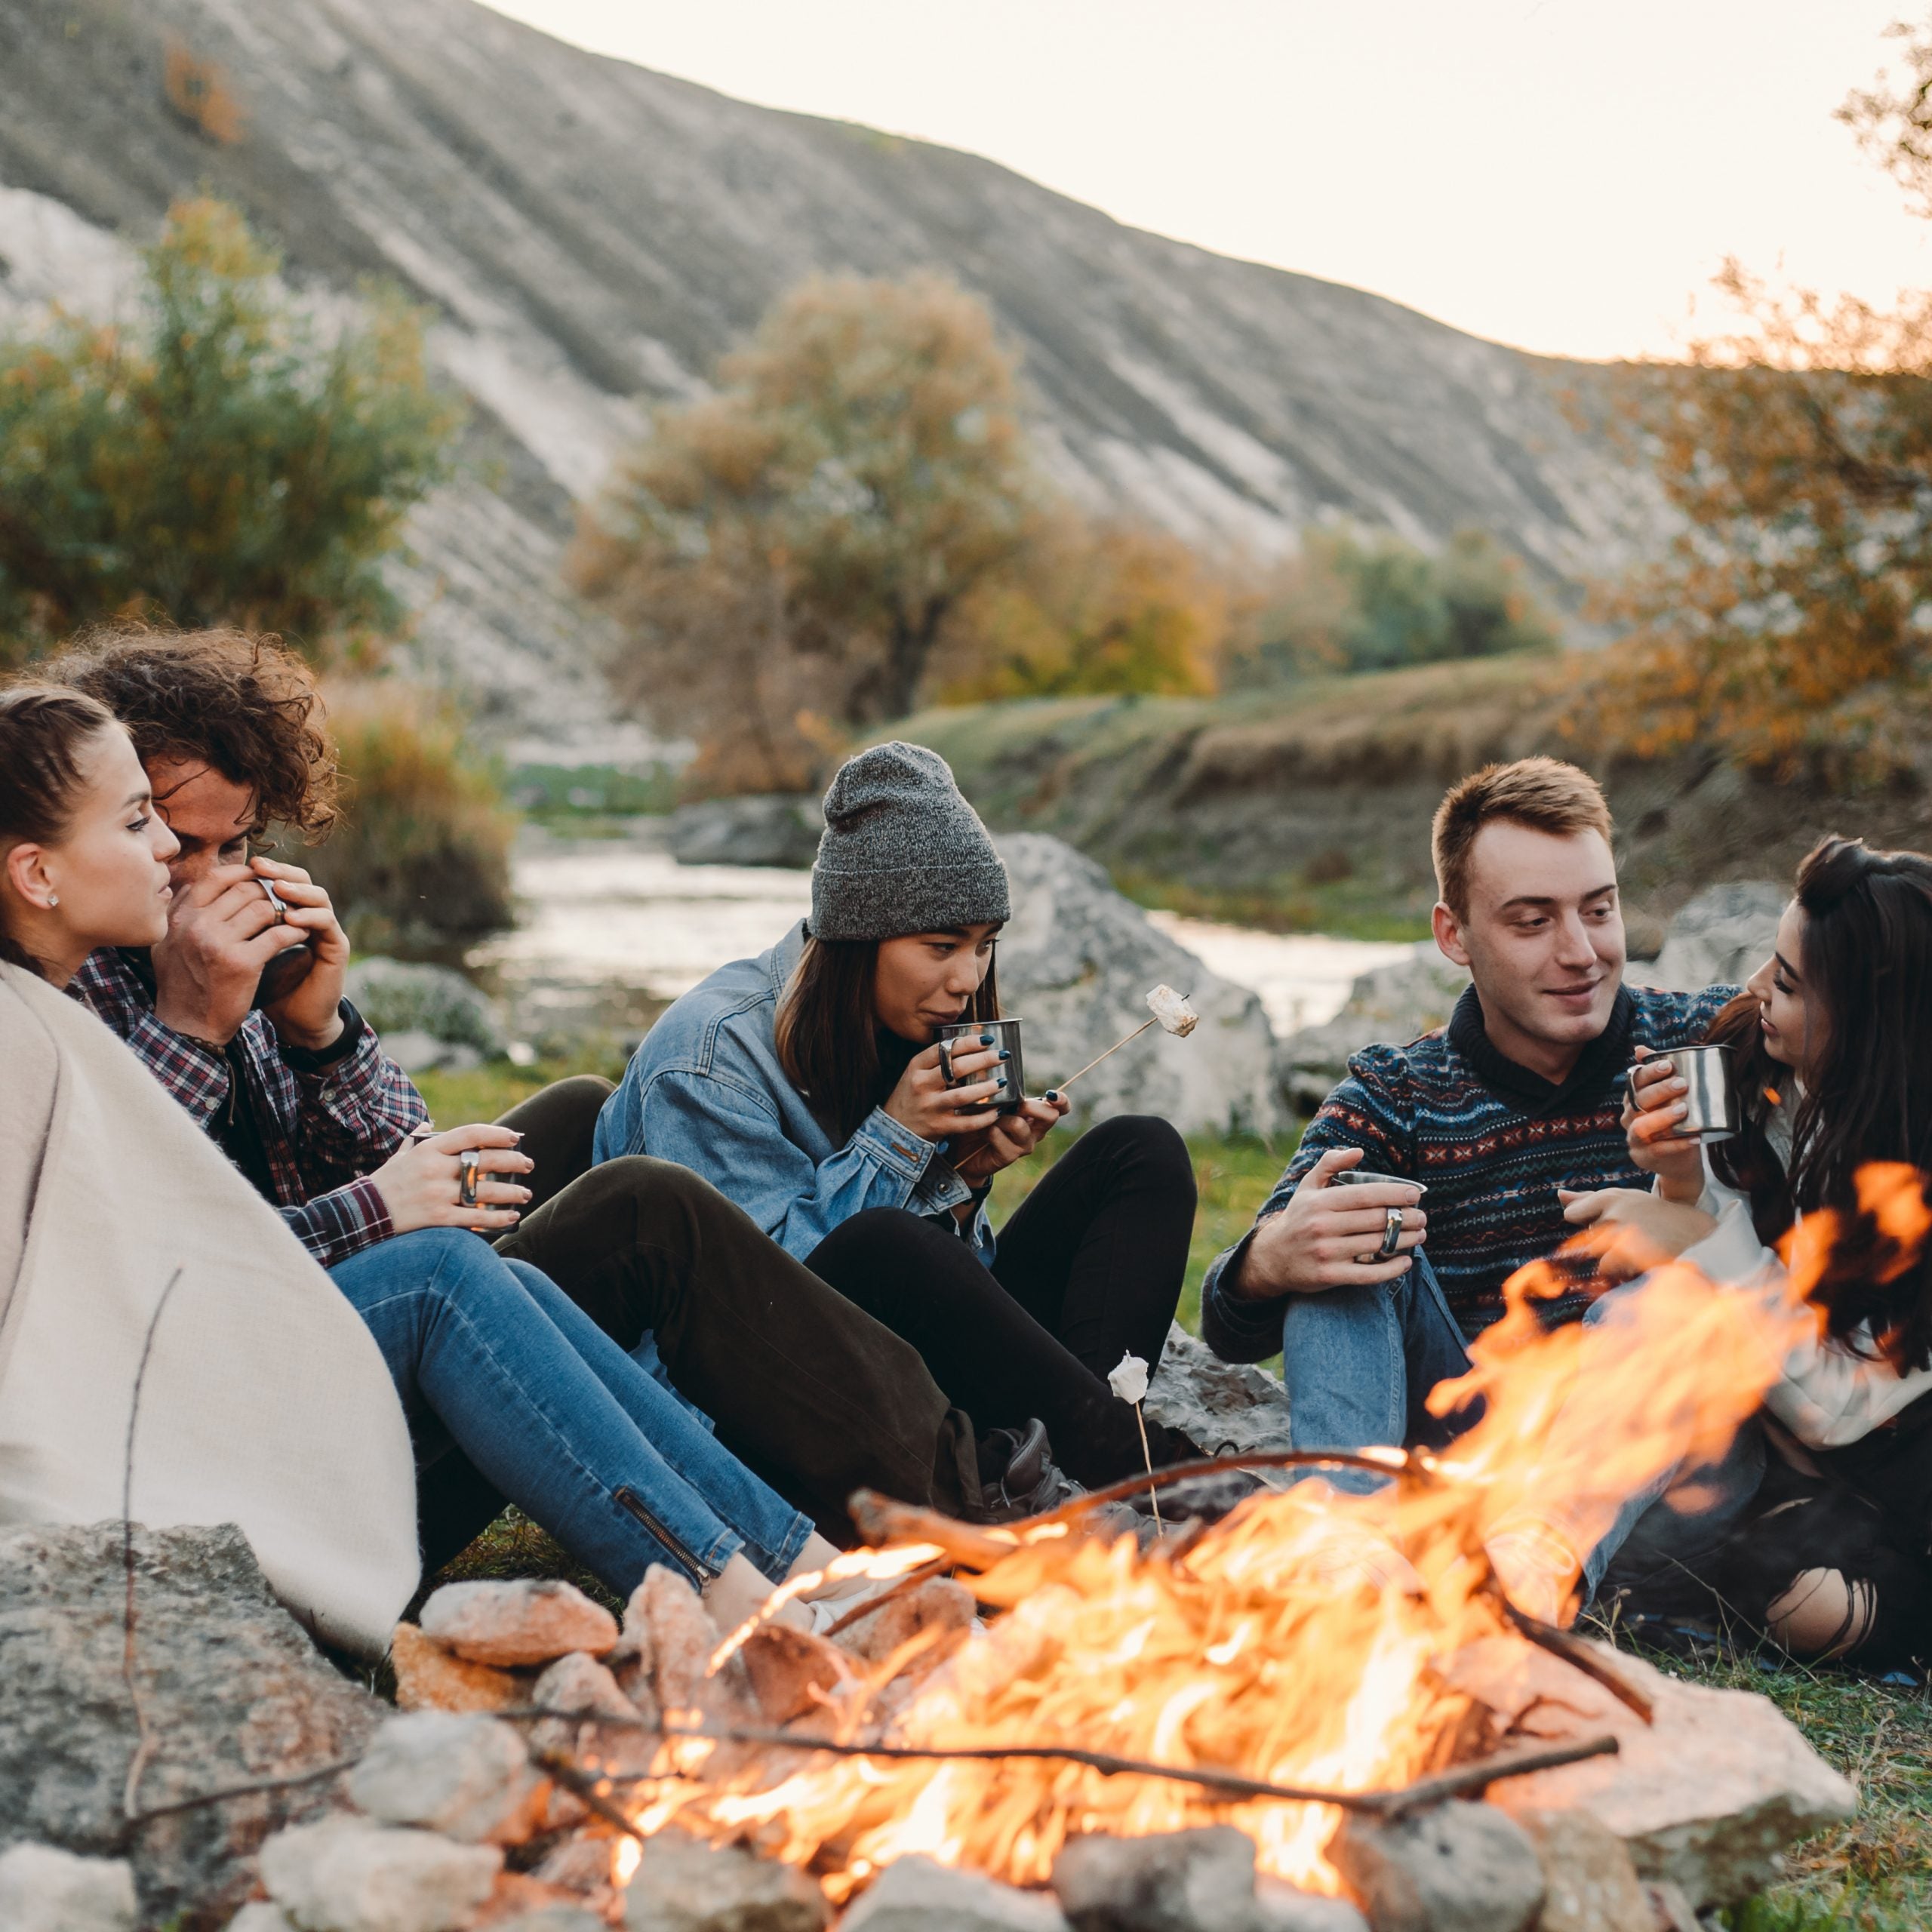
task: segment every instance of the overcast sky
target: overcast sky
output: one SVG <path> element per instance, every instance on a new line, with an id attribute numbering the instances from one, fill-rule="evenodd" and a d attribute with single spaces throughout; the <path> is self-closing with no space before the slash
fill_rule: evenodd
<path id="1" fill-rule="evenodd" d="M 565 38 L 757 102 L 860 122 L 985 155 L 1126 221 L 1220 251 L 1377 291 L 1475 333 L 1540 351 L 1592 357 L 1671 352 L 1724 254 L 1814 285 L 1886 300 L 1900 287 L 1932 281 L 1932 224 L 1915 220 L 1832 111 L 1887 57 L 1881 29 L 1903 10 L 1900 0 L 491 0 L 500 10 Z"/>

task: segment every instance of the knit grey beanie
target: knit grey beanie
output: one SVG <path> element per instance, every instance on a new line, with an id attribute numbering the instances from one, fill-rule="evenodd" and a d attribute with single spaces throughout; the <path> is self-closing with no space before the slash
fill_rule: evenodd
<path id="1" fill-rule="evenodd" d="M 835 775 L 823 801 L 826 823 L 812 875 L 811 934 L 823 940 L 871 940 L 1008 919 L 1010 910 L 1006 871 L 980 819 L 961 794 L 945 760 L 928 748 L 894 740 L 870 748 L 848 760 Z"/>

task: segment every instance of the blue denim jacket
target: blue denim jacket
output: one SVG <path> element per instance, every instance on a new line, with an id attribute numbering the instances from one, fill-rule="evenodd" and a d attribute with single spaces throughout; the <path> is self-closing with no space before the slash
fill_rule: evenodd
<path id="1" fill-rule="evenodd" d="M 777 1060 L 774 1041 L 776 1006 L 803 949 L 802 922 L 764 955 L 725 965 L 672 1004 L 645 1038 L 598 1118 L 593 1144 L 594 1161 L 643 1153 L 691 1168 L 746 1211 L 772 1238 L 802 1261 L 841 1223 L 867 1208 L 891 1207 L 934 1217 L 967 1202 L 973 1191 L 945 1158 L 946 1143 L 931 1143 L 875 1109 L 841 1147 L 835 1146 Z M 995 1247 L 983 1202 L 976 1211 L 971 1238 L 982 1263 L 991 1266 Z"/>

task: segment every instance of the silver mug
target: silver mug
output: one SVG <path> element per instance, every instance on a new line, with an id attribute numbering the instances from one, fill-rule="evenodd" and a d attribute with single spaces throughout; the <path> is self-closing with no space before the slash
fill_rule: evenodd
<path id="1" fill-rule="evenodd" d="M 1006 1018 L 995 1020 L 957 1022 L 940 1028 L 940 1039 L 949 1050 L 955 1046 L 979 1046 L 980 1034 L 992 1034 L 995 1048 L 1004 1050 L 1011 1057 L 990 1069 L 949 1078 L 948 1087 L 960 1087 L 982 1083 L 989 1078 L 1005 1078 L 1004 1095 L 977 1104 L 977 1111 L 1007 1113 L 1020 1112 L 1025 1093 L 1020 1019 Z"/>
<path id="2" fill-rule="evenodd" d="M 1635 1076 L 1639 1069 L 1666 1063 L 1686 1084 L 1685 1115 L 1666 1137 L 1709 1143 L 1734 1137 L 1740 1125 L 1728 1064 L 1729 1048 L 1720 1045 L 1700 1045 L 1654 1054 L 1632 1068 L 1626 1075 L 1626 1089 L 1632 1109 L 1640 1111 Z"/>

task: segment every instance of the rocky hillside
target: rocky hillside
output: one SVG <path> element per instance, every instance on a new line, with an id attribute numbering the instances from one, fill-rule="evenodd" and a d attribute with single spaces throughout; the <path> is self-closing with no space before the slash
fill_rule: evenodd
<path id="1" fill-rule="evenodd" d="M 1386 300 L 1137 232 L 987 162 L 855 127 L 764 109 L 567 45 L 460 0 L 7 0 L 0 26 L 0 311 L 102 297 L 128 238 L 146 238 L 171 197 L 202 186 L 238 202 L 284 250 L 295 279 L 343 293 L 372 272 L 398 279 L 438 312 L 437 357 L 479 406 L 470 477 L 423 511 L 408 592 L 424 611 L 423 651 L 515 718 L 549 729 L 601 711 L 588 663 L 598 634 L 558 592 L 555 566 L 576 498 L 593 489 L 648 399 L 687 395 L 783 288 L 814 269 L 890 275 L 937 264 L 988 297 L 1023 352 L 1044 443 L 1064 481 L 1094 503 L 1126 506 L 1192 535 L 1269 544 L 1324 512 L 1386 524 L 1426 543 L 1466 522 L 1487 527 L 1555 580 L 1601 565 L 1647 503 L 1641 485 L 1568 424 L 1555 393 L 1585 373 L 1472 339 Z M 191 61 L 217 92 L 217 112 L 184 113 L 180 76 Z"/>

